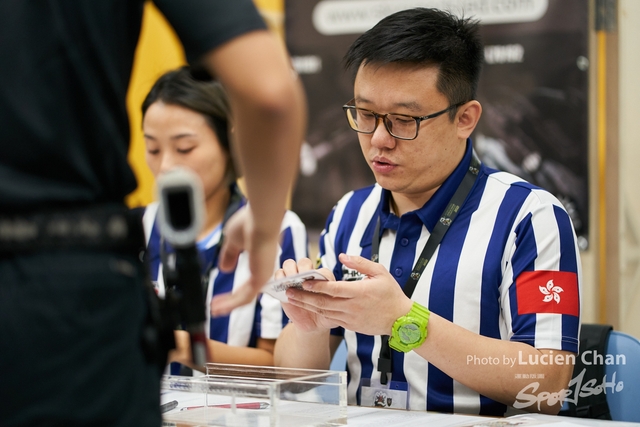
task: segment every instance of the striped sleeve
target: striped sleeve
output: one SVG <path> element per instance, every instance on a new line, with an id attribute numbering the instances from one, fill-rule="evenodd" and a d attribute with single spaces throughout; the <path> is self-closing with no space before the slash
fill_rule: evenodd
<path id="1" fill-rule="evenodd" d="M 320 254 L 321 266 L 332 270 L 337 280 L 342 278 L 341 264 L 338 260 L 338 255 L 343 252 L 352 255 L 369 256 L 362 252 L 362 237 L 366 230 L 370 228 L 372 219 L 377 212 L 382 190 L 381 186 L 375 185 L 348 193 L 336 204 L 329 216 L 325 228 L 320 235 Z"/>
<path id="2" fill-rule="evenodd" d="M 557 199 L 549 193 L 535 188 L 530 189 L 521 209 L 521 213 L 513 227 L 512 238 L 508 247 L 510 251 L 509 268 L 504 276 L 502 298 L 504 307 L 509 307 L 505 316 L 510 334 L 509 339 L 526 343 L 538 348 L 578 352 L 578 333 L 581 303 L 580 287 L 581 275 L 577 242 L 568 214 Z"/>
<path id="3" fill-rule="evenodd" d="M 281 238 L 279 260 L 277 268 L 281 268 L 285 260 L 290 259 L 299 260 L 309 256 L 308 241 L 308 236 L 305 226 L 296 213 L 290 211 L 286 211 L 281 228 Z"/>

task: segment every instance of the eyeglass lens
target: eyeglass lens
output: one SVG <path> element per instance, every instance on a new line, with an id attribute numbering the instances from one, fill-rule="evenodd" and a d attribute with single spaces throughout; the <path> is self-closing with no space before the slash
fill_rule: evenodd
<path id="1" fill-rule="evenodd" d="M 400 138 L 414 138 L 417 133 L 417 122 L 413 117 L 395 114 L 389 114 L 384 118 L 385 126 L 391 135 Z M 378 119 L 375 114 L 369 111 L 356 108 L 346 109 L 349 123 L 354 130 L 365 133 L 372 133 L 376 127 Z"/>

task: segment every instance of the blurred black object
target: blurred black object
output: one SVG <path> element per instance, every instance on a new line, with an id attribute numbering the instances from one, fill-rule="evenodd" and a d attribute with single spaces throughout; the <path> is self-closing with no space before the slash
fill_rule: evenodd
<path id="1" fill-rule="evenodd" d="M 203 285 L 199 255 L 196 246 L 197 237 L 202 225 L 204 208 L 202 190 L 198 176 L 186 169 L 178 168 L 162 174 L 158 179 L 160 232 L 162 236 L 161 251 L 164 281 L 166 290 L 165 315 L 166 320 L 172 328 L 182 327 L 189 333 L 193 363 L 198 366 L 204 366 L 207 360 L 207 350 L 205 330 L 206 314 L 206 289 Z M 173 247 L 173 252 L 168 254 L 164 243 L 165 239 Z"/>

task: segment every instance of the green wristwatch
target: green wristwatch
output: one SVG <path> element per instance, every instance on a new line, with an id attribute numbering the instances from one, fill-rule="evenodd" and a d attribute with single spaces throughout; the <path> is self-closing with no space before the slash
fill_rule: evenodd
<path id="1" fill-rule="evenodd" d="M 392 328 L 392 332 L 388 341 L 389 346 L 395 350 L 402 352 L 408 352 L 420 346 L 425 340 L 427 336 L 427 326 L 430 314 L 428 309 L 415 302 L 408 314 L 397 319 Z"/>

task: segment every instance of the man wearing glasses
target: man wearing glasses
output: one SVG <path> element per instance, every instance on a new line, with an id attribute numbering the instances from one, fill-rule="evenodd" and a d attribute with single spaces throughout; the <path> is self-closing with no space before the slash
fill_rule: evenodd
<path id="1" fill-rule="evenodd" d="M 470 138 L 483 110 L 475 95 L 484 53 L 475 22 L 434 9 L 403 10 L 384 19 L 354 42 L 345 57 L 347 67 L 355 70 L 354 99 L 343 106 L 349 126 L 357 133 L 363 154 L 375 176 L 377 185 L 347 193 L 331 211 L 320 241 L 320 271 L 329 281 L 304 282 L 304 290 L 288 289 L 285 309 L 291 321 L 278 340 L 274 357 L 277 365 L 327 369 L 335 349 L 344 338 L 348 347 L 349 403 L 421 410 L 503 416 L 509 407 L 537 412 L 557 413 L 571 376 L 573 358 L 578 349 L 581 270 L 575 234 L 566 211 L 554 196 L 512 175 L 487 168 L 476 159 Z M 297 263 L 288 260 L 279 276 L 313 268 L 310 259 Z"/>

